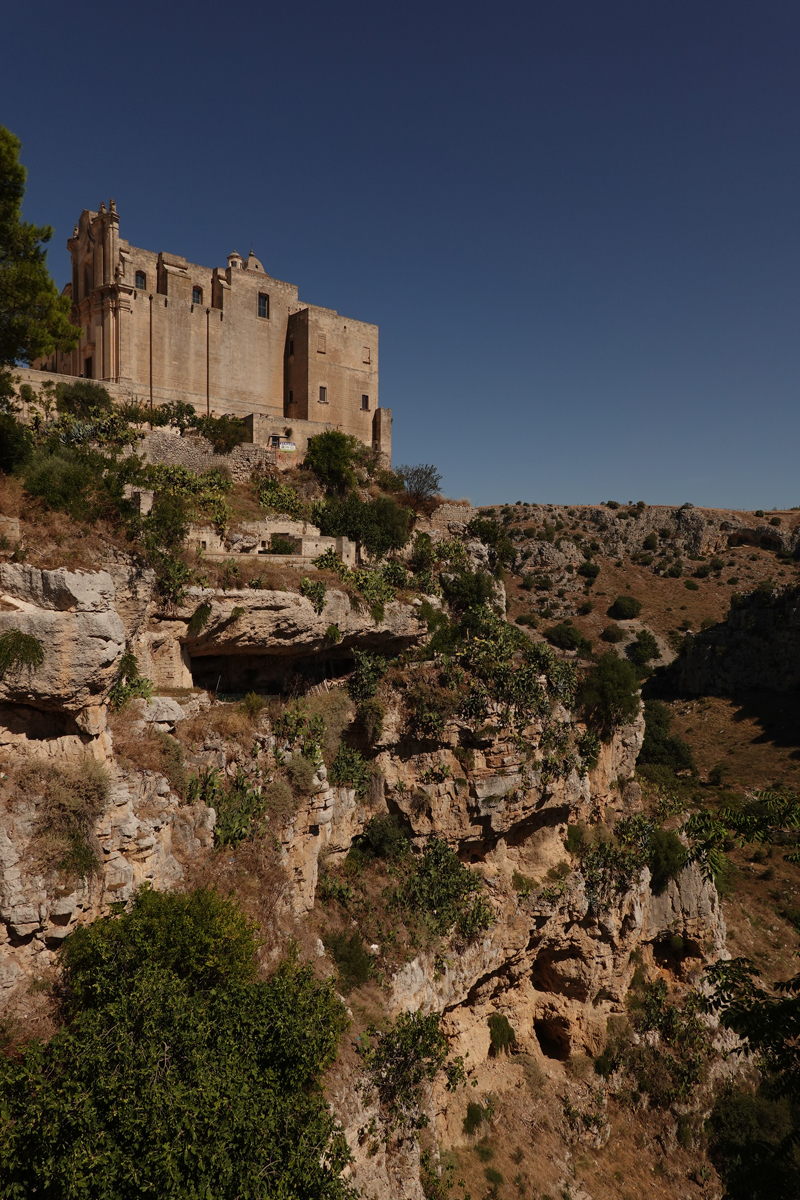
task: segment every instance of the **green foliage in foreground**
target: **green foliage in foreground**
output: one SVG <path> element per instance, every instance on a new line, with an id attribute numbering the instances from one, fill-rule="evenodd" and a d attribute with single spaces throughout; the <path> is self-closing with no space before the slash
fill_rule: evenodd
<path id="1" fill-rule="evenodd" d="M 339 1176 L 350 1155 L 320 1092 L 319 1078 L 333 1059 L 347 1019 L 329 981 L 324 984 L 290 958 L 266 981 L 256 980 L 254 935 L 237 906 L 211 890 L 173 896 L 145 891 L 138 894 L 131 913 L 103 919 L 73 935 L 65 949 L 67 1021 L 47 1046 L 33 1042 L 20 1061 L 0 1058 L 0 1197 L 21 1200 L 35 1194 L 49 1200 L 205 1200 L 212 1196 L 234 1196 L 249 1200 L 343 1200 L 354 1192 Z"/>
<path id="2" fill-rule="evenodd" d="M 422 856 L 416 860 L 398 895 L 399 902 L 425 920 L 435 935 L 445 934 L 455 925 L 459 934 L 468 940 L 482 930 L 490 927 L 494 920 L 493 910 L 479 894 L 482 888 L 482 877 L 463 865 L 453 850 L 442 839 L 430 838 Z"/>

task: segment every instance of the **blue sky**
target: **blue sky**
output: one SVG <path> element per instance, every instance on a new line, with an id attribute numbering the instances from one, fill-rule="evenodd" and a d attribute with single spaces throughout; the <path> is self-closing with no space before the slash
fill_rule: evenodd
<path id="1" fill-rule="evenodd" d="M 252 246 L 272 275 L 299 284 L 301 298 L 381 326 L 381 404 L 393 408 L 395 462 L 435 462 L 448 494 L 474 501 L 596 502 L 607 498 L 767 509 L 800 503 L 797 462 L 800 427 L 800 6 L 781 0 L 553 0 L 547 3 L 272 4 L 143 1 L 102 6 L 46 0 L 6 0 L 2 7 L 4 63 L 0 86 L 0 120 L 21 137 L 29 175 L 24 216 L 56 227 L 48 262 L 59 285 L 68 278 L 67 239 L 82 209 L 115 196 L 124 238 L 153 250 L 168 249 L 211 267 Z"/>

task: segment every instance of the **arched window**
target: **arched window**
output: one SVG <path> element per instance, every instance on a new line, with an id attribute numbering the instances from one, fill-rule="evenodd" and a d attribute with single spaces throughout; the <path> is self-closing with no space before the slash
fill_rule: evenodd
<path id="1" fill-rule="evenodd" d="M 192 304 L 202 305 L 203 301 L 203 295 L 202 288 L 194 286 L 192 290 Z"/>
<path id="2" fill-rule="evenodd" d="M 147 285 L 145 272 L 140 271 L 135 271 L 135 288 L 138 290 L 145 290 Z"/>

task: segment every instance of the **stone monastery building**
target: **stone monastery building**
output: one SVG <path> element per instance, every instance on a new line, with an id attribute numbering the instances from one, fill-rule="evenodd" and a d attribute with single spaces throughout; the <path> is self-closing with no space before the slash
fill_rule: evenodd
<path id="1" fill-rule="evenodd" d="M 303 451 L 308 437 L 326 428 L 339 429 L 391 457 L 391 411 L 378 406 L 378 327 L 299 301 L 297 286 L 270 277 L 252 251 L 246 259 L 233 252 L 225 269 L 198 266 L 177 255 L 135 248 L 119 236 L 119 218 L 113 198 L 107 210 L 102 202 L 98 212 L 84 210 L 68 244 L 72 262 L 72 282 L 64 290 L 73 299 L 73 322 L 83 330 L 78 348 L 69 354 L 58 354 L 34 364 L 40 369 L 102 381 L 119 398 L 134 398 L 147 405 L 179 400 L 191 402 L 199 413 L 228 414 L 249 418 L 255 443 L 277 445 L 290 425 L 298 450 Z"/>

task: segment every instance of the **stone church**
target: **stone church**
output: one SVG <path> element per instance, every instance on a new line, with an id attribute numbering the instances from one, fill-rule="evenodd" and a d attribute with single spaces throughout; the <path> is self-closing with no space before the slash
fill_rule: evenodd
<path id="1" fill-rule="evenodd" d="M 78 349 L 37 362 L 37 369 L 101 381 L 119 398 L 134 398 L 149 406 L 177 400 L 190 401 L 199 413 L 230 414 L 248 418 L 255 443 L 270 444 L 291 436 L 301 451 L 310 435 L 328 427 L 350 433 L 391 459 L 391 410 L 379 408 L 378 377 L 378 327 L 298 300 L 298 287 L 271 277 L 251 251 L 246 259 L 234 251 L 225 268 L 197 266 L 178 255 L 135 248 L 119 236 L 119 215 L 112 199 L 107 210 L 102 202 L 98 212 L 84 210 L 69 242 L 73 279 L 64 289 L 73 301 L 73 322 L 82 328 Z"/>

